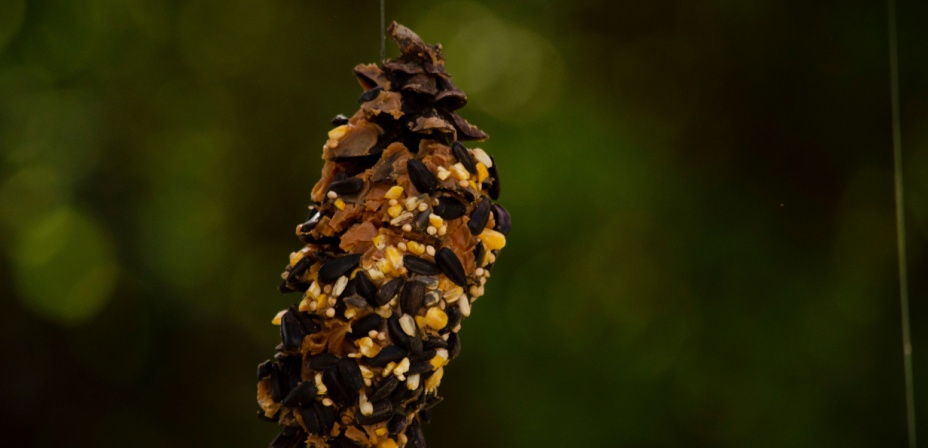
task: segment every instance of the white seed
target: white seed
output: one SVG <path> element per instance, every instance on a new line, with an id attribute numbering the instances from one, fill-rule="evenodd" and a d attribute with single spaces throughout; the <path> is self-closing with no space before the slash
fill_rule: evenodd
<path id="1" fill-rule="evenodd" d="M 405 380 L 405 373 L 408 372 L 410 365 L 410 361 L 408 357 L 405 357 L 394 367 L 392 373 L 400 380 Z"/>
<path id="2" fill-rule="evenodd" d="M 415 321 L 413 317 L 405 313 L 399 320 L 400 325 L 405 333 L 410 336 L 416 336 L 416 330 L 417 326 Z"/>
<path id="3" fill-rule="evenodd" d="M 331 294 L 336 297 L 340 296 L 346 287 L 349 280 L 347 276 L 342 276 L 337 279 L 335 284 L 332 289 Z"/>
<path id="4" fill-rule="evenodd" d="M 410 232 L 412 231 L 412 227 L 410 224 L 406 224 L 402 226 L 402 230 L 405 232 Z"/>
<path id="5" fill-rule="evenodd" d="M 486 152 L 480 148 L 474 148 L 473 151 L 474 158 L 479 162 L 484 164 L 488 168 L 493 166 L 492 160 Z"/>
<path id="6" fill-rule="evenodd" d="M 424 203 L 420 203 L 417 208 L 420 212 L 423 212 L 427 210 L 429 205 L 423 202 Z"/>
<path id="7" fill-rule="evenodd" d="M 419 387 L 420 379 L 420 374 L 413 374 L 415 375 L 410 375 L 407 379 L 406 385 L 407 389 L 411 390 L 415 390 Z"/>
<path id="8" fill-rule="evenodd" d="M 369 416 L 372 415 L 374 409 L 372 403 L 368 402 L 362 402 L 359 406 L 361 414 L 365 416 Z"/>
<path id="9" fill-rule="evenodd" d="M 407 251 L 407 244 L 404 242 L 399 242 L 397 245 L 398 248 L 403 251 Z M 408 224 L 403 226 L 403 230 L 405 231 L 407 226 L 409 226 Z M 410 229 L 411 231 L 411 227 L 410 225 Z"/>
<path id="10" fill-rule="evenodd" d="M 434 256 L 436 252 L 434 246 L 430 245 L 429 244 L 426 248 L 426 253 L 431 256 Z"/>
<path id="11" fill-rule="evenodd" d="M 337 193 L 333 191 L 329 191 L 326 196 L 330 199 L 334 199 L 338 197 Z"/>
<path id="12" fill-rule="evenodd" d="M 466 296 L 459 297 L 458 306 L 461 312 L 464 317 L 469 317 L 471 313 L 471 308 L 469 300 Z"/>
<path id="13" fill-rule="evenodd" d="M 436 227 L 430 225 L 430 226 L 427 227 L 427 233 L 430 235 L 435 235 L 437 234 L 437 230 Z M 405 227 L 404 225 L 404 229 L 405 231 Z"/>
<path id="14" fill-rule="evenodd" d="M 332 318 L 335 316 L 335 312 L 334 308 L 328 308 L 325 313 L 327 317 Z"/>

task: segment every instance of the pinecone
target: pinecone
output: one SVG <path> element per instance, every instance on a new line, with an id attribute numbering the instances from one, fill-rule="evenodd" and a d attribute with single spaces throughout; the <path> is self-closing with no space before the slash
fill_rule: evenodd
<path id="1" fill-rule="evenodd" d="M 421 427 L 428 419 L 429 410 L 441 400 L 437 393 L 445 365 L 459 354 L 461 322 L 471 314 L 472 303 L 484 293 L 484 285 L 511 225 L 506 209 L 494 203 L 500 192 L 500 181 L 494 159 L 478 148 L 468 149 L 460 141 L 484 141 L 488 135 L 453 112 L 466 104 L 466 97 L 446 73 L 440 45 L 426 45 L 414 32 L 393 22 L 387 30 L 400 47 L 401 57 L 381 64 L 357 65 L 354 72 L 365 92 L 359 97 L 360 109 L 350 118 L 336 116 L 323 151 L 324 165 L 321 178 L 313 189 L 309 218 L 295 229 L 305 247 L 291 254 L 280 292 L 302 292 L 302 301 L 279 313 L 272 321 L 280 326 L 281 342 L 273 359 L 258 366 L 259 417 L 284 426 L 270 447 L 426 447 Z"/>

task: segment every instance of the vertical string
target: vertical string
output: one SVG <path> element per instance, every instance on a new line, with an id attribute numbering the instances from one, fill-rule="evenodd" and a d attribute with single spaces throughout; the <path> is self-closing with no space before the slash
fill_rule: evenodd
<path id="1" fill-rule="evenodd" d="M 888 31 L 889 37 L 890 76 L 892 120 L 896 223 L 900 302 L 901 308 L 903 354 L 906 391 L 907 419 L 909 447 L 916 448 L 916 428 L 912 355 L 907 274 L 907 265 L 904 208 L 901 138 L 898 61 L 897 22 L 896 5 L 895 0 L 888 0 L 889 27 Z"/>
<path id="2" fill-rule="evenodd" d="M 386 38 L 385 33 L 385 0 L 380 0 L 380 35 L 381 39 L 380 44 L 380 49 L 381 63 L 385 63 L 385 42 Z"/>

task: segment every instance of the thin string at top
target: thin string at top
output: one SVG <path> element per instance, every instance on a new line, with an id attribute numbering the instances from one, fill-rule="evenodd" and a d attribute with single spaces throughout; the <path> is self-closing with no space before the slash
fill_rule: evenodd
<path id="1" fill-rule="evenodd" d="M 916 428 L 912 355 L 907 274 L 907 265 L 904 208 L 901 138 L 898 60 L 897 23 L 896 6 L 895 0 L 888 0 L 890 78 L 891 95 L 895 198 L 897 245 L 899 276 L 899 286 L 902 326 L 902 338 L 906 395 L 908 436 L 909 448 L 916 448 Z"/>
<path id="2" fill-rule="evenodd" d="M 380 49 L 381 63 L 385 63 L 385 42 L 386 38 L 385 33 L 385 0 L 380 0 L 380 35 L 381 39 L 380 44 Z"/>

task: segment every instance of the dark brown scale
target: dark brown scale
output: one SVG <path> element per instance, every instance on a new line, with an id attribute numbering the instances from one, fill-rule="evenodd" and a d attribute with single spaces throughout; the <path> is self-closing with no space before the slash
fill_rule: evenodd
<path id="1" fill-rule="evenodd" d="M 438 266 L 445 275 L 453 282 L 459 286 L 464 287 L 466 286 L 466 276 L 464 268 L 456 254 L 449 248 L 443 247 L 436 253 L 435 258 Z"/>
<path id="2" fill-rule="evenodd" d="M 489 219 L 491 202 L 484 196 L 475 208 L 471 215 L 467 225 L 472 235 L 479 235 L 486 226 Z"/>
<path id="3" fill-rule="evenodd" d="M 472 156 L 465 146 L 459 142 L 454 142 L 452 149 L 453 154 L 458 161 L 464 166 L 466 170 L 473 174 L 477 174 L 477 169 L 476 164 Z"/>
<path id="4" fill-rule="evenodd" d="M 407 419 L 406 414 L 400 413 L 395 415 L 390 421 L 387 426 L 390 435 L 395 436 L 403 431 L 407 425 Z"/>
<path id="5" fill-rule="evenodd" d="M 340 277 L 349 273 L 359 265 L 361 255 L 356 254 L 334 258 L 326 262 L 318 272 L 318 280 L 322 283 L 333 283 Z"/>
<path id="6" fill-rule="evenodd" d="M 436 275 L 442 272 L 437 265 L 429 261 L 419 257 L 411 255 L 404 255 L 403 259 L 404 265 L 410 272 L 425 275 Z"/>
<path id="7" fill-rule="evenodd" d="M 407 428 L 406 434 L 410 448 L 427 448 L 426 442 L 420 426 L 417 421 L 413 421 Z"/>
<path id="8" fill-rule="evenodd" d="M 474 255 L 475 261 L 478 267 L 480 267 L 485 253 L 485 247 L 482 242 L 478 241 L 473 251 Z"/>
<path id="9" fill-rule="evenodd" d="M 294 448 L 303 444 L 303 439 L 305 438 L 305 434 L 301 428 L 293 426 L 286 426 L 281 431 L 273 440 L 270 444 L 268 448 Z"/>
<path id="10" fill-rule="evenodd" d="M 432 193 L 437 187 L 439 183 L 437 178 L 428 168 L 424 163 L 416 159 L 409 159 L 407 163 L 407 169 L 410 179 L 416 188 L 423 193 Z"/>
<path id="11" fill-rule="evenodd" d="M 269 360 L 263 362 L 258 366 L 257 371 L 257 376 L 259 381 L 266 377 L 270 376 L 273 366 L 273 362 Z"/>

